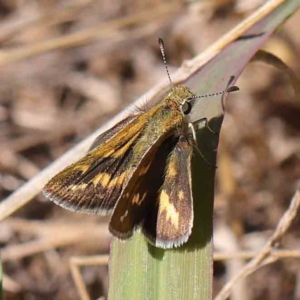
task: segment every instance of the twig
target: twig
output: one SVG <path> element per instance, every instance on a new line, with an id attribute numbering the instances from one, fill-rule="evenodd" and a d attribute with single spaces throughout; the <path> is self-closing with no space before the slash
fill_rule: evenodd
<path id="1" fill-rule="evenodd" d="M 234 285 L 236 284 L 236 282 L 250 274 L 262 266 L 271 255 L 274 248 L 276 244 L 280 239 L 286 232 L 290 226 L 292 222 L 296 216 L 300 205 L 300 193 L 298 189 L 291 201 L 290 205 L 280 220 L 273 234 L 267 242 L 261 251 L 235 276 L 227 283 L 225 285 L 219 293 L 215 298 L 215 300 L 224 300 L 228 298 Z"/>
<path id="2" fill-rule="evenodd" d="M 117 93 L 115 88 L 110 84 L 107 81 L 101 80 L 92 76 L 84 75 L 79 72 L 71 72 L 65 81 L 66 85 L 74 91 L 78 92 L 88 98 L 97 101 L 101 106 L 103 113 L 107 113 L 115 110 L 120 104 L 120 98 L 118 93 Z"/>
<path id="3" fill-rule="evenodd" d="M 101 38 L 111 34 L 115 31 L 126 27 L 141 23 L 153 22 L 158 19 L 164 16 L 171 15 L 180 12 L 181 5 L 177 4 L 172 5 L 168 4 L 164 4 L 152 10 L 147 10 L 147 11 L 126 17 L 104 24 L 103 23 L 99 25 L 84 31 L 57 38 L 47 41 L 27 46 L 19 47 L 21 48 L 8 51 L 2 51 L 0 55 L 0 65 L 2 66 L 8 63 L 41 54 L 49 51 L 81 46 L 97 41 Z"/>
<path id="4" fill-rule="evenodd" d="M 258 255 L 258 253 L 257 252 L 249 251 L 239 251 L 241 252 L 224 253 L 226 252 L 215 253 L 214 256 L 214 260 L 217 261 L 221 261 L 235 259 L 243 259 L 247 260 L 252 258 Z M 273 250 L 270 256 L 276 259 L 291 258 L 300 258 L 300 251 L 298 250 Z"/>
<path id="5" fill-rule="evenodd" d="M 297 100 L 300 101 L 300 83 L 298 78 L 292 69 L 286 64 L 278 57 L 271 53 L 264 50 L 259 50 L 252 59 L 252 61 L 261 61 L 266 63 L 275 67 L 286 74 L 289 78 L 294 90 Z"/>
<path id="6" fill-rule="evenodd" d="M 82 124 L 95 125 L 96 122 L 99 122 L 99 116 L 105 119 L 105 114 L 110 112 L 108 110 L 103 112 L 102 110 L 101 112 L 94 110 L 89 113 L 88 115 L 78 116 L 74 114 L 71 119 L 66 117 L 65 120 L 62 120 L 53 125 L 52 130 L 46 133 L 39 133 L 34 135 L 30 134 L 26 134 L 19 138 L 1 143 L 0 148 L 0 153 L 5 153 L 9 151 L 10 155 L 15 152 L 21 152 L 28 149 L 28 148 L 35 147 L 40 144 L 49 143 L 62 138 L 65 136 L 70 135 L 79 130 L 82 126 Z M 63 113 L 56 117 L 58 119 L 63 117 Z M 74 116 L 76 116 L 76 122 L 74 122 Z M 1 161 L 3 160 L 3 156 L 1 156 Z M 5 165 L 6 161 L 3 164 Z"/>
<path id="7" fill-rule="evenodd" d="M 38 16 L 34 18 L 28 19 L 28 14 L 23 14 L 23 16 L 26 15 L 26 17 L 20 20 L 20 15 L 16 14 L 11 18 L 7 21 L 3 21 L 0 25 L 2 29 L 0 35 L 0 43 L 2 44 L 8 41 L 17 35 L 29 29 L 33 28 L 51 26 L 65 22 L 72 21 L 82 12 L 84 8 L 90 4 L 92 1 L 88 0 L 86 1 L 80 1 L 78 2 L 74 1 L 63 8 L 57 8 L 50 11 L 49 10 L 44 14 Z"/>
<path id="8" fill-rule="evenodd" d="M 221 251 L 226 252 L 240 252 L 240 245 L 237 236 L 229 226 L 221 223 L 216 226 L 214 232 L 214 246 Z M 246 263 L 245 261 L 237 257 L 236 258 L 229 260 L 224 261 L 225 266 L 227 271 L 226 274 L 226 280 L 228 280 L 235 275 L 238 271 L 242 269 Z M 248 300 L 249 298 L 249 294 L 248 287 L 245 280 L 241 280 L 234 286 L 231 297 L 231 300 L 241 300 L 239 299 Z M 228 196 L 229 190 L 224 191 Z"/>
<path id="9" fill-rule="evenodd" d="M 101 225 L 97 225 L 93 223 L 77 226 L 73 224 L 53 223 L 55 222 L 43 224 L 40 222 L 28 222 L 20 220 L 16 220 L 16 222 L 8 222 L 3 225 L 13 225 L 10 227 L 14 230 L 37 236 L 35 240 L 16 245 L 9 245 L 1 250 L 2 257 L 2 261 L 8 261 L 21 259 L 30 256 L 46 251 L 71 245 L 84 240 L 86 241 L 93 240 L 101 235 L 103 250 L 107 250 L 109 243 L 110 235 L 105 224 Z"/>
<path id="10" fill-rule="evenodd" d="M 22 289 L 21 285 L 19 284 L 10 277 L 8 275 L 4 274 L 3 275 L 3 279 L 2 277 L 3 283 L 3 289 L 12 293 L 17 293 L 21 291 Z"/>
<path id="11" fill-rule="evenodd" d="M 108 263 L 109 256 L 107 255 L 96 255 L 94 256 L 90 256 L 72 257 L 70 260 L 70 267 L 72 275 L 74 281 L 81 300 L 90 300 L 90 298 L 87 289 L 80 271 L 80 267 L 83 266 L 90 266 L 101 265 L 99 266 L 107 265 Z"/>
<path id="12" fill-rule="evenodd" d="M 10 148 L 6 148 L 1 149 L 1 155 L 0 164 L 2 168 L 10 170 L 12 173 L 16 173 L 20 175 L 25 179 L 29 179 L 36 175 L 40 170 L 35 164 L 28 159 L 21 155 L 13 152 Z"/>
<path id="13" fill-rule="evenodd" d="M 93 256 L 88 256 L 72 257 L 70 260 L 70 267 L 73 279 L 81 299 L 90 300 L 87 289 L 80 271 L 80 267 L 85 266 L 93 266 L 98 265 L 102 266 L 108 264 L 109 256 L 107 255 L 97 255 Z M 235 253 L 214 253 L 214 261 L 220 260 L 243 259 L 249 259 L 258 254 L 254 252 L 239 252 Z M 264 265 L 273 262 L 278 259 L 283 258 L 300 258 L 300 251 L 292 250 L 279 250 L 277 251 L 273 251 L 270 258 L 264 262 Z"/>

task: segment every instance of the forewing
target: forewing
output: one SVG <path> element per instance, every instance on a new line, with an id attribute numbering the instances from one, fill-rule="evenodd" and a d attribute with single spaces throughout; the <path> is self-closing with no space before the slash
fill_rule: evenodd
<path id="1" fill-rule="evenodd" d="M 124 119 L 108 130 L 99 135 L 94 141 L 90 147 L 89 150 L 90 151 L 96 148 L 102 144 L 106 141 L 110 139 L 117 133 L 126 125 L 130 123 L 131 121 L 137 117 L 137 115 L 133 115 L 135 116 L 129 116 Z"/>
<path id="2" fill-rule="evenodd" d="M 84 157 L 75 163 L 69 166 L 50 180 L 43 190 L 45 195 L 57 204 L 69 210 L 97 214 L 106 214 L 111 211 L 120 195 L 124 186 L 130 178 L 136 167 L 132 164 L 133 146 L 139 139 L 143 126 L 137 119 L 135 126 L 129 126 L 134 117 L 129 117 L 98 137 L 91 148 L 96 147 L 92 150 Z M 98 146 L 99 142 L 102 145 Z"/>
<path id="3" fill-rule="evenodd" d="M 192 148 L 188 140 L 185 136 L 180 136 L 178 142 L 168 159 L 165 172 L 164 180 L 156 198 L 157 199 L 153 199 L 153 205 L 147 213 L 144 221 L 142 230 L 151 243 L 158 247 L 165 248 L 170 248 L 179 246 L 186 242 L 190 236 L 193 224 L 193 203 L 192 194 L 191 171 L 191 162 Z"/>

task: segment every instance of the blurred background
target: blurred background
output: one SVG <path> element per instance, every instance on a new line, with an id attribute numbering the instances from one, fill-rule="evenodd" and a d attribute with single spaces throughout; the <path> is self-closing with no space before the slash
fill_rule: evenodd
<path id="1" fill-rule="evenodd" d="M 228 0 L 214 0 L 179 6 L 180 1 L 144 0 L 75 0 L 0 0 L 0 198 L 4 199 L 76 144 L 166 77 L 157 41 L 158 36 L 165 40 L 167 60 L 172 74 L 185 60 L 195 56 L 254 11 L 266 1 Z M 271 234 L 294 194 L 300 174 L 300 103 L 296 101 L 289 81 L 286 75 L 263 63 L 251 63 L 245 70 L 237 83 L 241 91 L 232 95 L 227 103 L 219 147 L 215 205 L 215 251 L 222 252 L 259 251 Z M 110 239 L 107 228 L 108 218 L 75 214 L 64 210 L 51 203 L 41 194 L 29 204 L 1 224 L 0 237 L 3 261 L 5 300 L 74 299 L 79 299 L 69 269 L 69 257 L 83 255 L 108 254 Z M 300 299 L 300 264 L 298 258 L 284 258 L 250 275 L 241 285 L 243 299 Z M 299 74 L 300 37 L 299 32 L 300 16 L 297 12 L 264 47 L 277 55 Z M 92 299 L 108 294 L 108 267 L 90 266 L 81 270 Z M 217 261 L 215 265 L 214 294 L 218 292 L 228 278 L 236 273 L 245 261 Z M 280 248 L 300 250 L 299 217 L 281 242 Z M 132 21 L 125 27 L 120 25 L 124 16 Z"/>

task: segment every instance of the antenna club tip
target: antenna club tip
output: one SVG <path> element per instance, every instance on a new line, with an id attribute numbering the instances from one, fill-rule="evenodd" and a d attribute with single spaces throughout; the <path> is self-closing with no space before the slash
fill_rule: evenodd
<path id="1" fill-rule="evenodd" d="M 237 91 L 239 91 L 239 87 L 235 86 L 230 86 L 232 87 L 229 87 L 226 91 L 229 93 Z"/>
<path id="2" fill-rule="evenodd" d="M 159 37 L 158 40 L 159 45 L 165 46 L 164 45 L 163 39 Z"/>

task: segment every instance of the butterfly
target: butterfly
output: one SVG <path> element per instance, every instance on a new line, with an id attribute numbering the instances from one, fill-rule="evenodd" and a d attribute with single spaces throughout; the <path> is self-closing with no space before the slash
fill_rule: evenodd
<path id="1" fill-rule="evenodd" d="M 102 134 L 95 140 L 89 151 L 85 156 L 62 171 L 49 181 L 43 190 L 45 196 L 57 204 L 72 211 L 103 215 L 112 214 L 109 224 L 110 232 L 119 239 L 125 240 L 131 237 L 136 229 L 140 229 L 150 243 L 157 247 L 166 249 L 180 246 L 188 240 L 192 230 L 194 217 L 191 172 L 191 159 L 196 140 L 194 128 L 188 117 L 192 109 L 193 101 L 197 98 L 187 86 L 172 84 L 166 62 L 163 40 L 159 38 L 159 44 L 163 59 L 171 85 L 171 90 L 162 101 L 146 111 L 140 110 L 130 115 Z M 235 91 L 238 87 L 232 86 L 220 94 Z"/>

